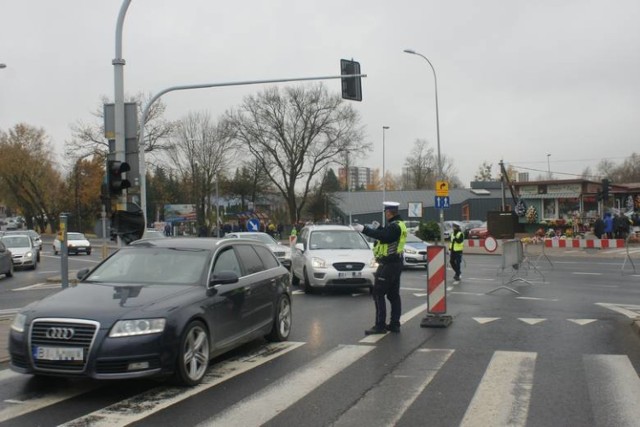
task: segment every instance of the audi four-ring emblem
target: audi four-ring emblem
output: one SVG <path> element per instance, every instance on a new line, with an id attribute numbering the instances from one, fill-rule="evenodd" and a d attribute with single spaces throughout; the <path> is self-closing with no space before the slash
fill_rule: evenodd
<path id="1" fill-rule="evenodd" d="M 50 339 L 60 339 L 69 340 L 74 336 L 75 332 L 73 328 L 61 327 L 50 327 L 46 332 L 46 337 Z"/>

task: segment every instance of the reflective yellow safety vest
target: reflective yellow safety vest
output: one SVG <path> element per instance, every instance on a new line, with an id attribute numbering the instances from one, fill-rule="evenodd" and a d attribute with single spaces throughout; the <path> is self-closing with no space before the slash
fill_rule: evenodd
<path id="1" fill-rule="evenodd" d="M 397 242 L 389 243 L 384 243 L 377 241 L 373 249 L 374 255 L 376 259 L 380 259 L 388 256 L 398 254 L 398 255 L 402 254 L 406 241 L 408 231 L 404 222 L 400 220 L 391 223 L 391 224 L 396 223 L 400 228 L 401 232 L 399 240 Z"/>
<path id="2" fill-rule="evenodd" d="M 461 230 L 456 233 L 454 232 L 451 236 L 450 250 L 456 252 L 462 252 L 464 247 L 464 242 L 463 244 L 464 236 Z M 460 242 L 457 241 L 460 240 Z"/>

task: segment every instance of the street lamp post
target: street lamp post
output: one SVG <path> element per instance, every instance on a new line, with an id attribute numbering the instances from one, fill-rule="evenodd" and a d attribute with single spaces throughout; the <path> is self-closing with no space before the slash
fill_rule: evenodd
<path id="1" fill-rule="evenodd" d="M 437 78 L 435 70 L 432 64 L 427 57 L 413 50 L 409 49 L 405 49 L 404 52 L 410 54 L 419 56 L 426 60 L 430 67 L 433 73 L 434 79 L 435 98 L 436 116 L 437 142 L 438 173 L 438 179 L 443 181 L 443 168 L 441 156 L 440 143 L 439 120 L 438 95 L 437 88 Z M 440 207 L 439 212 L 440 225 L 441 233 L 440 235 L 444 245 L 444 209 Z"/>
<path id="2" fill-rule="evenodd" d="M 382 200 L 384 204 L 386 197 L 386 179 L 385 156 L 385 132 L 390 126 L 383 126 L 382 129 L 382 169 L 383 191 L 383 195 Z M 382 216 L 382 220 L 381 224 L 384 225 L 385 218 L 384 209 L 383 205 Z"/>
<path id="3" fill-rule="evenodd" d="M 550 160 L 551 153 L 547 153 L 548 170 L 548 178 L 550 181 L 551 177 Z"/>

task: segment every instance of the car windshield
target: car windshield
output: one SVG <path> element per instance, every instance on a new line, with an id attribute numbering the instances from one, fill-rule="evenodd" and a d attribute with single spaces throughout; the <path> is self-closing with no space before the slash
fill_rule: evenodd
<path id="1" fill-rule="evenodd" d="M 31 241 L 29 237 L 25 235 L 6 235 L 1 238 L 6 247 L 11 248 L 27 248 L 31 247 Z"/>
<path id="2" fill-rule="evenodd" d="M 104 282 L 120 284 L 193 284 L 198 283 L 203 272 L 208 265 L 209 251 L 200 249 L 152 248 L 122 248 L 94 270 L 84 282 Z"/>
<path id="3" fill-rule="evenodd" d="M 67 236 L 67 240 L 86 240 L 86 237 L 81 233 L 68 233 Z"/>
<path id="4" fill-rule="evenodd" d="M 318 250 L 329 249 L 371 249 L 360 233 L 350 230 L 324 230 L 313 232 L 310 237 L 310 249 Z"/>

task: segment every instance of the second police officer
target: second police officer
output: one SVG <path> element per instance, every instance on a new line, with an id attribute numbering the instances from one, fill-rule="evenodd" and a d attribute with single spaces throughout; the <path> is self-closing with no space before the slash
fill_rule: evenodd
<path id="1" fill-rule="evenodd" d="M 384 209 L 386 225 L 373 228 L 359 224 L 354 225 L 354 229 L 376 240 L 373 250 L 376 259 L 379 265 L 375 275 L 375 280 L 373 290 L 373 298 L 375 306 L 375 325 L 365 331 L 365 335 L 376 334 L 382 334 L 388 331 L 395 332 L 400 332 L 401 301 L 400 294 L 400 278 L 403 266 L 402 255 L 407 236 L 407 227 L 398 213 L 399 202 L 384 202 Z M 386 304 L 385 297 L 389 300 L 391 307 L 390 320 L 388 325 L 386 322 Z"/>

